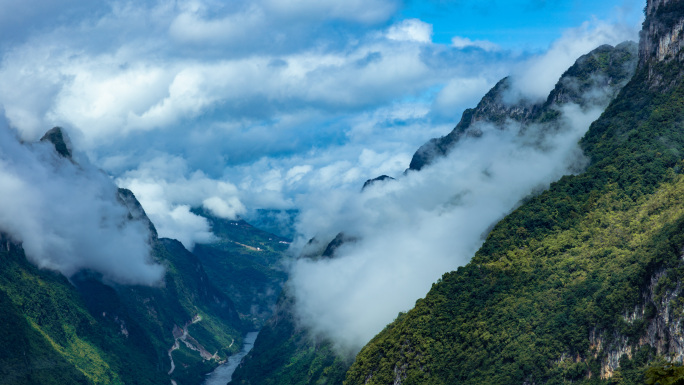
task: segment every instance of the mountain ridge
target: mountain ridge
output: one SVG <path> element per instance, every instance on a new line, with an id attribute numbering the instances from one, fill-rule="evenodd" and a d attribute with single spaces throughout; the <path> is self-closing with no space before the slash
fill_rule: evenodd
<path id="1" fill-rule="evenodd" d="M 497 224 L 470 264 L 446 274 L 411 311 L 400 316 L 359 353 L 346 378 L 344 384 L 470 384 L 559 383 L 602 384 L 674 383 L 678 378 L 667 378 L 657 366 L 659 362 L 682 362 L 682 248 L 684 244 L 684 208 L 678 197 L 684 188 L 681 123 L 684 117 L 681 60 L 682 35 L 678 35 L 684 15 L 684 1 L 648 1 L 637 72 L 580 142 L 591 162 L 584 174 L 564 177 L 539 196 L 531 199 Z"/>
<path id="2" fill-rule="evenodd" d="M 143 224 L 137 230 L 146 230 L 151 262 L 164 266 L 165 272 L 160 282 L 147 284 L 114 282 L 102 271 L 81 269 L 68 277 L 57 271 L 38 267 L 28 259 L 22 245 L 6 232 L 0 231 L 0 312 L 7 326 L 15 326 L 0 334 L 0 384 L 70 383 L 87 384 L 167 384 L 171 381 L 182 384 L 201 384 L 207 373 L 240 349 L 244 333 L 250 328 L 241 317 L 225 288 L 219 289 L 210 278 L 198 256 L 190 252 L 178 241 L 159 237 L 155 227 L 132 191 L 115 186 L 107 177 L 99 182 L 110 184 L 103 199 L 112 199 L 111 205 L 124 209 L 122 218 L 115 218 L 120 227 L 129 221 Z M 50 170 L 61 172 L 60 167 L 75 168 L 80 172 L 89 167 L 77 164 L 66 130 L 56 127 L 47 132 L 40 141 L 53 147 L 55 157 L 39 156 L 39 162 L 50 162 Z M 26 143 L 17 145 L 36 150 L 43 155 L 45 148 Z M 243 236 L 248 237 L 257 230 L 246 225 Z M 231 258 L 229 251 L 217 254 L 222 258 Z M 212 274 L 226 273 L 222 267 Z"/>
<path id="3" fill-rule="evenodd" d="M 533 103 L 523 97 L 514 94 L 512 81 L 510 76 L 500 80 L 482 99 L 475 108 L 465 110 L 460 121 L 450 133 L 440 138 L 433 138 L 419 148 L 411 159 L 409 170 L 417 171 L 430 164 L 438 158 L 446 156 L 449 152 L 462 137 L 482 135 L 475 129 L 470 128 L 476 123 L 486 122 L 493 124 L 502 130 L 506 129 L 506 123 L 511 122 L 524 126 L 534 123 L 548 123 L 559 116 L 558 110 L 561 106 L 572 103 L 586 109 L 592 103 L 602 102 L 586 96 L 591 89 L 610 89 L 608 97 L 614 97 L 616 92 L 629 80 L 634 73 L 637 61 L 629 59 L 637 55 L 638 45 L 632 42 L 624 42 L 615 47 L 603 45 L 582 56 L 567 70 L 563 74 L 545 100 L 541 102 Z"/>
<path id="4" fill-rule="evenodd" d="M 634 72 L 637 60 L 637 43 L 624 43 L 616 47 L 602 46 L 583 56 L 565 73 L 545 102 L 532 107 L 523 104 L 510 106 L 496 101 L 502 99 L 511 86 L 510 78 L 502 79 L 484 98 L 476 110 L 465 111 L 464 117 L 448 139 L 443 139 L 444 151 L 433 154 L 435 158 L 446 155 L 453 145 L 466 135 L 475 139 L 479 137 L 478 123 L 484 122 L 496 126 L 494 132 L 515 129 L 522 132 L 532 125 L 539 125 L 541 134 L 551 135 L 560 130 L 559 104 L 578 102 L 588 107 L 596 100 L 584 96 L 579 90 L 585 91 L 599 87 L 608 88 L 597 94 L 605 98 L 605 104 L 617 94 Z M 306 328 L 297 325 L 297 318 L 293 305 L 294 298 L 289 298 L 286 290 L 279 304 L 278 317 L 269 321 L 264 337 L 268 342 L 257 340 L 255 347 L 235 374 L 236 383 L 256 385 L 281 383 L 296 384 L 324 383 L 339 384 L 345 379 L 339 366 L 348 364 L 344 358 L 337 357 L 332 342 L 320 337 L 310 335 Z M 334 249 L 344 242 L 344 235 L 340 234 L 328 244 L 328 258 L 335 258 Z M 383 376 L 379 383 L 401 383 L 401 378 Z M 364 364 L 357 358 L 352 370 Z M 271 374 L 261 373 L 259 368 L 268 367 Z M 319 366 L 325 362 L 330 363 L 327 371 Z M 361 383 L 372 378 L 366 372 Z M 601 71 L 613 72 L 603 77 L 599 76 Z M 356 374 L 349 371 L 347 379 Z M 400 315 L 398 319 L 405 319 L 407 315 Z M 429 166 L 428 161 L 420 167 Z M 402 183 L 400 179 L 391 183 Z M 408 172 L 421 172 L 419 169 Z M 435 138 L 433 144 L 440 140 Z"/>

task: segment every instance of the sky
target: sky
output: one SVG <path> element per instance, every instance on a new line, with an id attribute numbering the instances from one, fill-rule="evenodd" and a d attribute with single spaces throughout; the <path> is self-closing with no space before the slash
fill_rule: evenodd
<path id="1" fill-rule="evenodd" d="M 0 17 L 0 106 L 9 126 L 25 141 L 37 140 L 50 127 L 63 126 L 77 146 L 95 165 L 135 192 L 163 235 L 180 239 L 188 246 L 212 238 L 207 223 L 189 212 L 190 207 L 202 205 L 225 217 L 241 216 L 249 219 L 257 208 L 297 209 L 299 200 L 313 190 L 358 189 L 365 180 L 383 174 L 395 176 L 407 167 L 413 151 L 430 138 L 445 135 L 457 122 L 464 108 L 475 106 L 480 97 L 500 79 L 555 51 L 566 60 L 550 59 L 544 70 L 549 80 L 534 82 L 542 97 L 575 58 L 599 44 L 635 38 L 642 16 L 642 3 L 635 0 L 600 1 L 520 0 L 486 2 L 472 1 L 325 0 L 191 1 L 106 1 L 0 0 L 4 11 Z"/>
<path id="2" fill-rule="evenodd" d="M 638 39 L 645 2 L 634 0 L 512 0 L 508 1 L 440 0 L 180 0 L 176 1 L 0 0 L 0 129 L 4 137 L 31 143 L 53 126 L 63 126 L 87 166 L 104 171 L 112 183 L 133 190 L 162 237 L 177 238 L 188 248 L 215 239 L 207 221 L 190 210 L 202 206 L 219 217 L 255 219 L 259 209 L 300 211 L 293 229 L 281 229 L 294 238 L 292 254 L 297 255 L 309 239 L 329 240 L 339 231 L 356 228 L 362 242 L 344 247 L 337 262 L 314 264 L 301 260 L 290 267 L 300 315 L 313 328 L 334 337 L 335 324 L 351 338 L 346 347 L 353 350 L 423 294 L 442 273 L 467 262 L 481 242 L 480 235 L 526 195 L 565 174 L 578 159 L 576 142 L 600 111 L 565 111 L 567 133 L 549 141 L 556 153 L 537 152 L 513 136 L 490 137 L 420 175 L 407 176 L 395 185 L 360 194 L 364 181 L 382 175 L 401 177 L 416 149 L 431 138 L 449 134 L 466 108 L 473 107 L 498 80 L 511 75 L 518 96 L 532 102 L 544 99 L 560 76 L 577 58 L 600 45 Z M 359 320 L 359 298 L 384 298 L 387 289 L 406 277 L 417 277 L 386 307 Z M 40 186 L 68 192 L 62 180 L 22 178 L 16 190 L 3 192 L 0 201 Z M 161 272 L 137 250 L 132 264 L 146 265 L 136 282 L 152 282 Z M 25 170 L 6 160 L 19 151 L 9 144 L 0 150 L 6 161 L 5 178 L 15 180 Z M 35 210 L 35 222 L 43 226 L 62 226 L 49 210 Z M 24 240 L 32 227 L 19 227 L 11 218 L 0 218 L 0 227 L 14 229 Z M 96 172 L 80 182 L 112 191 Z M 106 217 L 118 218 L 107 203 L 91 202 Z M 338 313 L 327 311 L 332 299 L 344 305 Z M 504 183 L 512 193 L 503 195 L 492 181 Z M 469 237 L 449 237 L 445 230 L 464 231 Z M 503 179 L 479 180 L 498 169 Z M 94 268 L 90 262 L 63 267 L 65 272 L 85 265 Z M 531 175 L 525 170 L 539 163 L 543 166 Z M 112 279 L 125 280 L 121 272 L 111 272 Z M 64 175 L 72 172 L 67 164 L 58 167 Z M 50 199 L 33 191 L 38 202 Z M 373 259 L 378 253 L 395 259 Z"/>

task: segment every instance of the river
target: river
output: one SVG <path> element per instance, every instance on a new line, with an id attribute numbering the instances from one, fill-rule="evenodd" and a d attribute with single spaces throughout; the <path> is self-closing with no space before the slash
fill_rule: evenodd
<path id="1" fill-rule="evenodd" d="M 249 332 L 245 337 L 243 346 L 241 351 L 238 353 L 229 357 L 226 362 L 218 367 L 211 373 L 207 375 L 207 379 L 205 380 L 204 385 L 225 385 L 232 381 L 232 375 L 242 360 L 249 352 L 252 348 L 259 332 Z"/>

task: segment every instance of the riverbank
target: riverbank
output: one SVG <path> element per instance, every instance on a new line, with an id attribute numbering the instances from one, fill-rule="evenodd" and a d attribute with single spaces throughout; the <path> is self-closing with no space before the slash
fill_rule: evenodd
<path id="1" fill-rule="evenodd" d="M 225 385 L 232 380 L 232 375 L 243 359 L 252 349 L 259 332 L 248 332 L 245 337 L 242 350 L 238 353 L 229 357 L 226 362 L 218 367 L 212 372 L 207 375 L 204 385 Z"/>

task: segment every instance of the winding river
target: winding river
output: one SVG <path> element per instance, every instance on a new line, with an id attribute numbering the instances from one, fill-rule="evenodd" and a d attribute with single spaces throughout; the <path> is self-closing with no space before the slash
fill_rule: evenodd
<path id="1" fill-rule="evenodd" d="M 245 337 L 243 346 L 240 352 L 228 358 L 226 362 L 218 367 L 211 373 L 207 375 L 207 379 L 205 380 L 204 385 L 226 385 L 232 381 L 232 375 L 242 360 L 249 352 L 252 348 L 259 332 L 249 332 Z"/>

